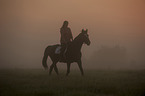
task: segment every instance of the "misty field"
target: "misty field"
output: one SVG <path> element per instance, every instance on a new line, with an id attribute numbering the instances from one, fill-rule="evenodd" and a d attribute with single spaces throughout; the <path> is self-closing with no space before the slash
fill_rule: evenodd
<path id="1" fill-rule="evenodd" d="M 145 70 L 135 71 L 117 71 L 105 70 L 107 71 L 99 70 L 84 70 L 85 74 L 84 78 L 80 75 L 80 71 L 78 70 L 71 70 L 70 76 L 66 77 L 65 75 L 65 71 L 67 70 L 59 70 L 60 74 L 58 77 L 54 72 L 53 72 L 52 76 L 49 76 L 47 71 L 46 71 L 42 69 L 15 69 L 7 70 L 9 69 L 1 70 L 0 71 L 0 96 L 145 96 Z"/>

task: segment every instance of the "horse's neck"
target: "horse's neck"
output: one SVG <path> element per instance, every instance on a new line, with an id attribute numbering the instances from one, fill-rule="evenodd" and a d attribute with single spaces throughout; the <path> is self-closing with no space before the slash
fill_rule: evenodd
<path id="1" fill-rule="evenodd" d="M 81 51 L 81 50 L 83 43 L 79 38 L 75 40 L 72 42 L 73 46 L 72 44 L 72 49 L 75 49 L 77 51 Z"/>

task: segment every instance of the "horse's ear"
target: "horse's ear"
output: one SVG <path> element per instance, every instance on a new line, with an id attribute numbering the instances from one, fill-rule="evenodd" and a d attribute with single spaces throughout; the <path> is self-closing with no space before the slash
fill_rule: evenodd
<path id="1" fill-rule="evenodd" d="M 84 33 L 84 29 L 82 29 L 82 33 Z"/>
<path id="2" fill-rule="evenodd" d="M 86 32 L 88 32 L 88 29 L 86 29 Z"/>

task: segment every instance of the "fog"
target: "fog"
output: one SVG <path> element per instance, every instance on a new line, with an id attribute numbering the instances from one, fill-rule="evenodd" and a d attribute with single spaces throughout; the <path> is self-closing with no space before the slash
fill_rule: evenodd
<path id="1" fill-rule="evenodd" d="M 87 68 L 100 69 L 145 69 L 145 33 L 145 0 L 83 0 L 0 0 L 0 62 L 0 68 L 43 68 L 41 63 L 45 48 L 49 45 L 58 44 L 60 43 L 60 28 L 62 25 L 64 20 L 69 20 L 69 27 L 71 28 L 74 38 L 80 33 L 83 28 L 88 30 L 89 37 L 91 41 L 91 46 L 83 45 L 82 51 L 83 57 L 82 56 L 83 66 L 86 70 Z M 66 68 L 66 64 L 62 64 L 58 63 L 59 68 Z M 52 63 L 48 57 L 48 67 Z M 77 65 L 73 63 L 72 67 L 77 67 Z"/>

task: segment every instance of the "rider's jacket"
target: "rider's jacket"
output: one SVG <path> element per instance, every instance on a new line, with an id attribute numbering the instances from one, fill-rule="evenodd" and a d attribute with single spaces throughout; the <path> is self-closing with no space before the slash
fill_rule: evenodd
<path id="1" fill-rule="evenodd" d="M 70 40 L 73 39 L 72 33 L 70 28 L 66 27 L 67 28 L 61 28 L 60 30 L 61 36 L 60 43 L 62 44 L 66 44 L 72 41 Z"/>

